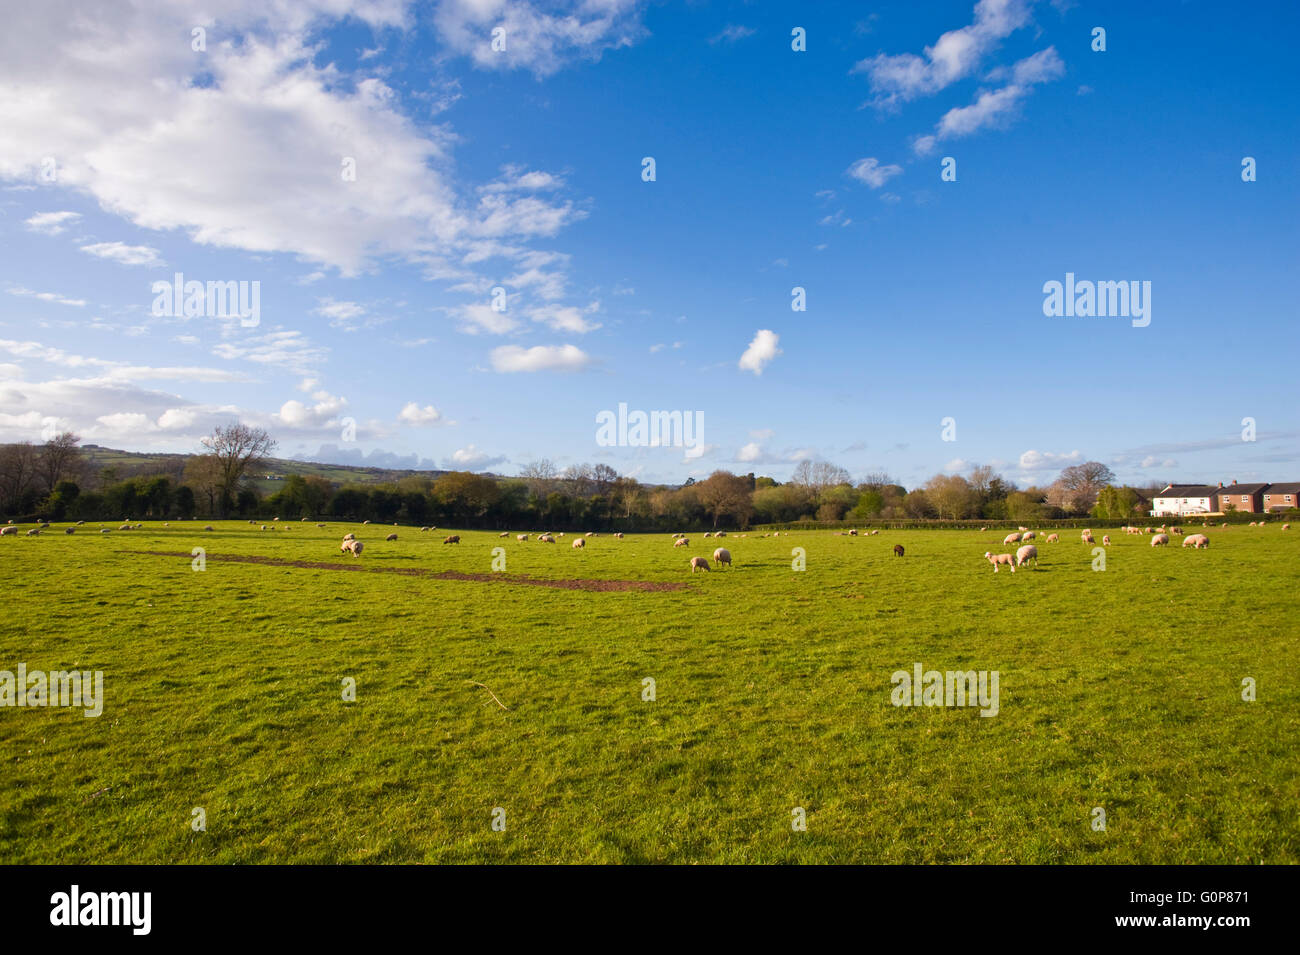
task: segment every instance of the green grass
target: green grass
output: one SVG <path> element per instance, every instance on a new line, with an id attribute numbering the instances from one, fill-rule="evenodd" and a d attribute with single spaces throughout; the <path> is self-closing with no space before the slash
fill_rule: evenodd
<path id="1" fill-rule="evenodd" d="M 0 580 L 5 581 L 0 668 L 104 670 L 106 704 L 97 720 L 70 709 L 0 708 L 0 862 L 794 862 L 1295 863 L 1300 856 L 1300 690 L 1296 683 L 1300 533 L 1252 527 L 1210 528 L 1210 549 L 1150 548 L 1148 539 L 1115 534 L 1104 573 L 1075 533 L 1040 547 L 1041 568 L 994 575 L 981 556 L 1003 532 L 895 531 L 855 539 L 812 530 L 775 538 L 728 536 L 734 569 L 691 576 L 686 559 L 716 546 L 696 535 L 689 549 L 674 549 L 667 535 L 591 538 L 585 551 L 464 531 L 460 547 L 441 545 L 443 534 L 383 526 L 293 524 L 274 532 L 231 521 L 206 534 L 201 520 L 100 535 L 94 522 L 65 537 L 59 524 L 37 537 L 0 538 Z M 686 591 L 611 593 L 225 562 L 212 555 L 201 574 L 184 558 L 132 554 L 151 549 L 346 562 L 337 541 L 349 529 L 367 543 L 362 565 L 489 573 L 493 547 L 505 546 L 510 575 L 688 582 Z M 919 662 L 930 669 L 999 670 L 1001 713 L 985 719 L 974 709 L 893 707 L 890 674 Z M 791 547 L 806 549 L 807 571 L 791 571 Z M 808 832 L 791 831 L 794 806 L 806 808 Z M 207 810 L 207 832 L 190 829 L 192 807 Z M 1257 680 L 1258 701 L 1242 702 L 1242 678 Z M 656 680 L 657 701 L 642 702 L 642 678 Z M 1105 808 L 1107 831 L 1092 831 L 1091 810 Z M 357 680 L 357 702 L 341 700 L 345 677 Z M 506 809 L 506 832 L 491 829 L 493 807 Z"/>

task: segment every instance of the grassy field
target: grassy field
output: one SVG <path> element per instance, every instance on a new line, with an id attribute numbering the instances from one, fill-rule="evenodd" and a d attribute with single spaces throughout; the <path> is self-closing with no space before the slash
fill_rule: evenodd
<path id="1" fill-rule="evenodd" d="M 467 531 L 458 547 L 414 528 L 296 523 L 268 532 L 243 522 L 191 522 L 99 535 L 97 525 L 0 539 L 5 615 L 0 627 L 0 670 L 104 670 L 104 715 L 87 719 L 78 708 L 0 708 L 0 862 L 764 862 L 1293 863 L 1300 859 L 1299 532 L 1254 527 L 1210 528 L 1210 549 L 1150 548 L 1149 539 L 1115 534 L 1101 573 L 1075 531 L 1040 547 L 1040 567 L 996 574 L 982 558 L 1003 533 L 891 530 L 870 538 L 806 530 L 775 538 L 729 536 L 674 549 L 667 535 L 593 538 L 584 551 Z M 892 672 L 924 669 L 999 671 L 1000 712 L 985 719 L 973 708 L 892 706 Z M 685 583 L 684 590 L 618 592 L 432 577 L 441 570 L 487 575 L 500 545 L 511 577 Z M 734 553 L 734 568 L 691 576 L 686 560 L 721 543 Z M 400 574 L 292 566 L 292 561 L 384 567 Z M 368 545 L 355 561 L 337 551 L 346 530 Z M 191 570 L 192 547 L 206 548 L 206 570 Z M 274 557 L 272 564 L 225 561 L 222 555 Z M 807 832 L 791 829 L 794 807 L 806 810 Z M 1256 680 L 1258 701 L 1242 701 L 1245 677 Z M 791 570 L 794 547 L 806 550 L 806 571 Z M 206 811 L 206 832 L 191 828 L 195 806 Z M 1106 810 L 1106 830 L 1093 830 L 1094 806 Z M 356 702 L 343 701 L 345 678 L 356 680 Z M 642 700 L 644 678 L 655 680 L 655 701 Z M 492 829 L 495 808 L 505 809 L 505 832 Z"/>

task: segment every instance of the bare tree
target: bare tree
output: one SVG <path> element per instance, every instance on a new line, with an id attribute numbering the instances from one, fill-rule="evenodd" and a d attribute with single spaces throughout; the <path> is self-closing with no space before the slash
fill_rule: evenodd
<path id="1" fill-rule="evenodd" d="M 851 476 L 846 469 L 827 461 L 805 459 L 797 465 L 792 475 L 792 482 L 808 488 L 819 495 L 828 488 L 841 484 L 851 483 Z"/>
<path id="2" fill-rule="evenodd" d="M 729 514 L 736 518 L 738 524 L 742 527 L 747 526 L 752 512 L 752 497 L 748 478 L 720 470 L 714 472 L 704 481 L 700 482 L 695 486 L 699 502 L 713 518 L 713 526 L 717 527 L 719 521 L 722 516 Z"/>
<path id="3" fill-rule="evenodd" d="M 1068 467 L 1062 471 L 1057 483 L 1061 490 L 1061 505 L 1069 510 L 1086 512 L 1094 505 L 1101 489 L 1115 480 L 1115 476 L 1109 467 L 1097 461 L 1089 461 L 1082 464 Z"/>
<path id="4" fill-rule="evenodd" d="M 45 491 L 50 494 L 61 480 L 72 479 L 80 462 L 78 445 L 81 438 L 68 430 L 44 443 L 37 454 L 35 462 L 37 478 Z"/>
<path id="5" fill-rule="evenodd" d="M 0 446 L 0 504 L 9 507 L 16 507 L 20 499 L 32 486 L 36 477 L 36 451 L 29 442 Z"/>
<path id="6" fill-rule="evenodd" d="M 974 496 L 971 486 L 966 479 L 958 475 L 936 474 L 925 486 L 929 502 L 936 510 L 940 518 L 959 519 L 966 517 L 970 511 L 974 500 Z"/>
<path id="7" fill-rule="evenodd" d="M 585 498 L 591 494 L 593 485 L 593 471 L 592 466 L 586 463 L 567 467 L 563 474 L 563 479 L 567 482 L 571 494 L 575 497 Z"/>
<path id="8" fill-rule="evenodd" d="M 223 513 L 236 494 L 239 483 L 249 466 L 261 462 L 275 449 L 276 443 L 266 431 L 237 422 L 224 427 L 217 426 L 211 435 L 201 440 L 202 444 L 216 458 L 219 474 L 220 507 Z"/>
<path id="9" fill-rule="evenodd" d="M 993 467 L 988 465 L 973 465 L 970 470 L 968 480 L 971 489 L 982 498 L 989 494 L 994 482 L 999 476 Z"/>
<path id="10" fill-rule="evenodd" d="M 521 468 L 520 475 L 534 495 L 543 496 L 559 475 L 558 468 L 551 460 L 544 458 L 537 461 L 526 464 Z"/>

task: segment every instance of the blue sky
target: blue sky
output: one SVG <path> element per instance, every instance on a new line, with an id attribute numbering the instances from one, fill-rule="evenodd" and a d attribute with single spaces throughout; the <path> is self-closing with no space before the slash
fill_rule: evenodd
<path id="1" fill-rule="evenodd" d="M 1288 47 L 1299 17 L 1292 3 L 1258 5 L 1249 19 L 1215 6 L 1022 2 L 841 4 L 723 3 L 323 0 L 281 6 L 236 0 L 81 13 L 58 1 L 21 12 L 0 44 L 0 440 L 38 440 L 51 429 L 73 428 L 90 444 L 192 452 L 212 426 L 235 417 L 270 429 L 285 457 L 514 471 L 527 461 L 604 462 L 644 480 L 676 482 L 720 468 L 786 477 L 801 457 L 822 457 L 860 474 L 883 470 L 910 487 L 938 472 L 991 462 L 1019 483 L 1047 483 L 1066 464 L 1101 459 L 1129 482 L 1300 478 L 1296 392 L 1297 87 Z M 189 280 L 260 282 L 260 322 L 152 315 L 152 284 L 180 272 Z M 619 405 L 702 414 L 704 444 L 694 450 L 598 446 L 595 415 Z M 1127 317 L 1045 317 L 1043 284 L 1077 279 L 1151 282 L 1151 324 L 1135 328 Z M 793 287 L 806 289 L 807 311 L 791 311 Z M 943 158 L 956 160 L 956 182 L 940 180 Z M 1242 158 L 1255 159 L 1257 181 L 1242 182 Z M 791 49 L 793 28 L 806 30 L 806 51 Z M 642 181 L 645 156 L 655 157 L 656 181 Z M 1106 51 L 1093 51 L 1093 28 L 1105 28 Z M 505 29 L 505 51 L 491 50 L 493 28 Z M 490 308 L 496 287 L 506 290 L 505 312 Z M 1256 441 L 1241 440 L 1246 417 L 1255 419 Z"/>

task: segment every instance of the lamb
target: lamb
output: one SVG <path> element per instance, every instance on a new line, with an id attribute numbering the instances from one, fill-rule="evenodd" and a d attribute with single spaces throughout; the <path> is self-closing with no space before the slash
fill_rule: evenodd
<path id="1" fill-rule="evenodd" d="M 1056 533 L 1050 533 L 1046 539 L 1046 542 L 1052 543 L 1053 542 L 1059 542 L 1059 535 Z"/>
<path id="2" fill-rule="evenodd" d="M 1190 545 L 1197 549 L 1208 548 L 1209 541 L 1207 536 L 1202 534 L 1190 535 L 1184 538 L 1182 546 L 1186 547 Z"/>
<path id="3" fill-rule="evenodd" d="M 713 561 L 720 566 L 724 564 L 730 566 L 732 562 L 731 554 L 729 550 L 725 548 L 716 548 L 713 554 Z"/>
<path id="4" fill-rule="evenodd" d="M 450 535 L 444 539 L 443 544 L 460 544 L 460 539 L 459 535 Z"/>
<path id="5" fill-rule="evenodd" d="M 1157 534 L 1152 537 L 1151 542 L 1152 547 L 1167 545 L 1169 542 L 1169 537 L 1165 534 Z"/>
<path id="6" fill-rule="evenodd" d="M 698 569 L 702 569 L 707 572 L 711 569 L 707 559 L 699 556 L 691 557 L 690 565 L 693 574 Z"/>
<path id="7" fill-rule="evenodd" d="M 1003 544 L 1008 545 L 1014 543 L 1018 543 L 1021 539 L 1021 533 L 1013 533 L 1007 535 L 1004 539 Z"/>
<path id="8" fill-rule="evenodd" d="M 1107 547 L 1110 546 L 1111 542 L 1109 535 L 1105 535 L 1104 534 L 1102 544 Z"/>
<path id="9" fill-rule="evenodd" d="M 900 544 L 896 544 L 893 548 L 893 552 L 895 556 L 900 557 L 904 557 L 904 547 Z"/>
<path id="10" fill-rule="evenodd" d="M 994 572 L 998 573 L 1001 565 L 1005 565 L 1010 567 L 1012 573 L 1015 573 L 1015 564 L 1013 556 L 1008 553 L 999 554 L 995 555 L 987 551 L 984 556 L 994 567 Z"/>
<path id="11" fill-rule="evenodd" d="M 689 546 L 690 542 L 688 538 L 683 537 L 677 539 L 674 543 L 673 547 L 684 547 Z"/>
<path id="12" fill-rule="evenodd" d="M 1021 538 L 1022 542 L 1031 540 L 1035 539 L 1037 535 L 1036 532 L 1030 531 L 1023 533 Z"/>
<path id="13" fill-rule="evenodd" d="M 1029 560 L 1033 560 L 1037 565 L 1038 553 L 1035 545 L 1026 545 L 1018 549 L 1016 553 L 1016 566 L 1022 566 Z"/>
<path id="14" fill-rule="evenodd" d="M 577 538 L 572 541 L 572 549 L 580 549 L 584 548 L 586 542 L 584 538 Z"/>
<path id="15" fill-rule="evenodd" d="M 385 537 L 385 541 L 395 541 L 398 539 L 398 535 L 395 533 L 391 533 Z"/>

